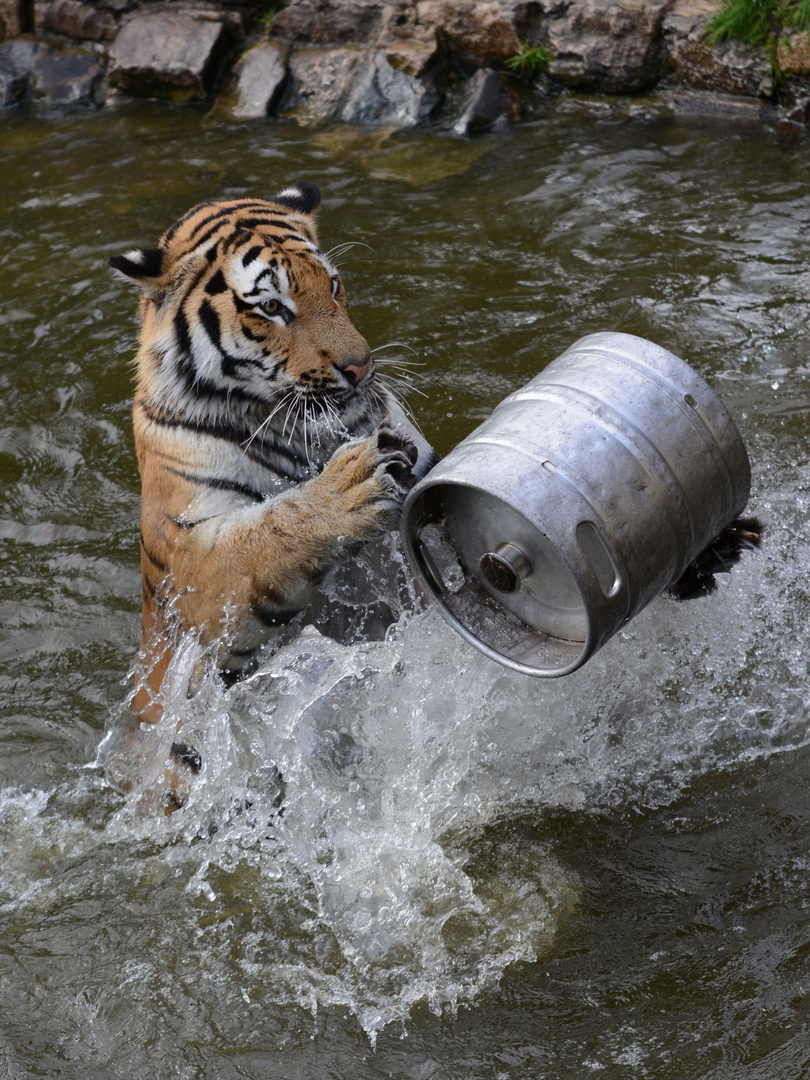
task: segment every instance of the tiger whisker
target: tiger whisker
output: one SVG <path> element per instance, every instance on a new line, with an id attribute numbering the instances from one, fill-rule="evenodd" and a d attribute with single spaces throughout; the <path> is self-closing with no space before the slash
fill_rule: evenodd
<path id="1" fill-rule="evenodd" d="M 340 415 L 336 406 L 329 398 L 324 398 L 322 402 L 323 413 L 325 421 L 329 434 L 333 436 L 338 432 L 338 425 L 342 426 Z"/>
<path id="2" fill-rule="evenodd" d="M 289 403 L 286 412 L 281 437 L 286 439 L 287 429 L 292 413 L 297 420 L 299 404 L 299 395 L 296 389 L 291 393 Z M 293 431 L 296 425 L 293 424 Z"/>
<path id="3" fill-rule="evenodd" d="M 413 370 L 407 362 L 403 364 L 393 361 L 378 361 L 375 366 L 377 367 L 381 378 L 386 377 L 391 378 L 396 376 L 396 374 L 391 374 L 387 371 L 383 372 L 378 369 L 386 368 L 395 373 L 400 372 L 405 379 L 412 379 L 426 381 L 427 377 L 426 373 Z"/>
<path id="4" fill-rule="evenodd" d="M 348 251 L 352 248 L 358 246 L 364 247 L 376 255 L 376 253 L 371 246 L 362 242 L 357 241 L 353 242 L 345 242 L 336 246 L 326 253 L 326 258 L 335 263 Z"/>
<path id="5" fill-rule="evenodd" d="M 416 356 L 420 355 L 417 351 L 407 344 L 402 342 L 391 342 L 379 346 L 369 351 L 373 354 L 384 349 L 401 348 L 408 350 Z"/>
<path id="6" fill-rule="evenodd" d="M 375 358 L 375 367 L 396 366 L 405 368 L 426 367 L 427 363 L 420 361 L 404 360 L 394 357 L 392 358 Z"/>
<path id="7" fill-rule="evenodd" d="M 311 465 L 310 448 L 310 425 L 314 426 L 314 418 L 310 412 L 310 407 L 313 403 L 305 397 L 303 403 L 303 419 L 304 449 L 306 460 Z"/>
<path id="8" fill-rule="evenodd" d="M 282 407 L 287 400 L 295 393 L 292 389 L 282 396 L 273 409 L 246 441 L 241 444 L 245 453 L 252 443 L 263 431 L 270 423 L 275 415 Z"/>
<path id="9" fill-rule="evenodd" d="M 415 418 L 412 408 L 407 401 L 392 388 L 386 384 L 385 388 L 388 394 L 398 404 L 414 425 L 419 429 L 419 425 Z M 374 399 L 383 409 L 387 409 L 388 402 L 384 396 L 376 388 L 373 392 Z"/>
<path id="10" fill-rule="evenodd" d="M 391 375 L 380 373 L 378 377 L 389 389 L 393 393 L 397 396 L 395 388 L 403 387 L 408 392 L 412 392 L 428 399 L 428 394 L 410 383 Z"/>

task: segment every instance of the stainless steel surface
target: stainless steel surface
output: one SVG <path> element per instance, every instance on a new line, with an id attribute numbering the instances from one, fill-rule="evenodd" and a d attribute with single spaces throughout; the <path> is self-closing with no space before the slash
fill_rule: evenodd
<path id="1" fill-rule="evenodd" d="M 618 333 L 598 333 L 580 339 L 523 388 L 507 398 L 410 492 L 403 513 L 402 532 L 408 559 L 450 623 L 473 644 L 506 665 L 535 676 L 561 676 L 578 668 L 623 624 L 679 578 L 688 564 L 747 504 L 751 470 L 743 441 L 721 399 L 685 361 L 646 339 Z M 440 553 L 446 569 L 437 569 L 436 554 Z"/>

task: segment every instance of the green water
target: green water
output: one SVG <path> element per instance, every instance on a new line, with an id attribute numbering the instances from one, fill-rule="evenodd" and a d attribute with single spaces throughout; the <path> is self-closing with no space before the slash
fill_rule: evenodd
<path id="1" fill-rule="evenodd" d="M 810 143 L 782 143 L 774 134 L 585 120 L 552 110 L 531 124 L 471 141 L 426 134 L 390 136 L 341 129 L 314 133 L 274 122 L 228 126 L 192 109 L 124 103 L 93 114 L 7 116 L 0 132 L 0 561 L 0 1077 L 366 1078 L 514 1080 L 566 1077 L 801 1080 L 810 1074 L 810 722 L 808 710 L 808 349 Z M 473 654 L 437 619 L 406 625 L 388 646 L 342 651 L 309 644 L 259 687 L 203 699 L 193 720 L 206 743 L 207 769 L 198 800 L 169 822 L 153 821 L 108 788 L 93 761 L 139 635 L 138 483 L 130 427 L 135 300 L 106 270 L 108 256 L 149 244 L 195 201 L 244 193 L 271 195 L 301 176 L 322 186 L 322 246 L 361 241 L 341 262 L 354 320 L 372 346 L 402 341 L 424 362 L 410 400 L 427 436 L 445 453 L 501 400 L 586 332 L 617 329 L 653 339 L 693 363 L 725 399 L 749 445 L 754 475 L 752 507 L 768 523 L 767 545 L 696 607 L 658 601 L 578 674 L 551 685 L 504 672 Z M 283 820 L 268 826 L 257 787 L 263 746 L 282 764 L 292 792 Z M 317 741 L 327 712 L 360 749 L 339 768 L 323 765 Z M 253 792 L 253 816 L 233 809 L 244 788 Z"/>

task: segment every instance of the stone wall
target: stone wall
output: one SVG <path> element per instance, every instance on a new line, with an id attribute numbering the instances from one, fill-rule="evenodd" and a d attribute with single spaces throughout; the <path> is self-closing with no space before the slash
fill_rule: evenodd
<path id="1" fill-rule="evenodd" d="M 205 0 L 0 0 L 0 103 L 8 108 L 33 99 L 48 105 L 102 105 L 110 94 L 162 97 L 176 101 L 208 101 L 237 119 L 279 114 L 309 125 L 332 121 L 392 127 L 432 124 L 465 135 L 511 121 L 536 105 L 538 96 L 560 93 L 578 96 L 656 94 L 648 108 L 676 110 L 687 96 L 699 114 L 701 100 L 707 99 L 706 115 L 750 116 L 774 95 L 768 60 L 738 44 L 709 48 L 703 34 L 716 0 L 288 0 L 268 19 L 258 3 Z M 810 44 L 796 35 L 785 45 L 783 99 L 793 106 L 789 124 L 801 127 L 807 108 L 802 98 L 810 71 Z M 507 62 L 524 48 L 542 46 L 551 56 L 547 71 L 534 85 L 508 71 Z"/>

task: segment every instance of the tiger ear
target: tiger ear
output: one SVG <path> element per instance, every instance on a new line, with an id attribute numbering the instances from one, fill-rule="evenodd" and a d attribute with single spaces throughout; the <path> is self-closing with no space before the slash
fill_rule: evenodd
<path id="1" fill-rule="evenodd" d="M 296 211 L 309 215 L 314 216 L 321 202 L 321 192 L 317 185 L 308 181 L 300 180 L 278 194 L 273 201 Z"/>
<path id="2" fill-rule="evenodd" d="M 167 290 L 164 278 L 164 253 L 162 249 L 136 249 L 121 256 L 115 256 L 109 259 L 109 264 L 117 276 L 130 283 L 137 285 L 146 296 L 154 296 Z"/>

